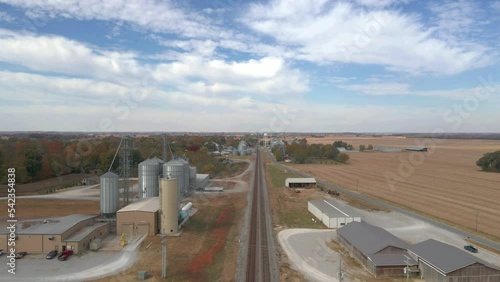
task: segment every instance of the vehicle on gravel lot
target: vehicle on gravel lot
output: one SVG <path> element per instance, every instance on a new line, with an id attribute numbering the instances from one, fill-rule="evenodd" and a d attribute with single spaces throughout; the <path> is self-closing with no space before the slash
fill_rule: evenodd
<path id="1" fill-rule="evenodd" d="M 471 245 L 467 245 L 463 247 L 465 248 L 464 249 L 471 252 L 475 253 L 479 252 L 477 251 L 479 250 Z"/>
<path id="2" fill-rule="evenodd" d="M 73 254 L 73 250 L 67 250 L 63 251 L 58 257 L 58 260 L 61 261 L 65 261 Z"/>
<path id="3" fill-rule="evenodd" d="M 57 250 L 53 250 L 49 252 L 46 257 L 48 259 L 52 259 L 58 255 L 58 251 Z"/>
<path id="4" fill-rule="evenodd" d="M 17 252 L 19 253 L 15 253 L 15 259 L 20 259 L 27 255 L 27 252 Z"/>

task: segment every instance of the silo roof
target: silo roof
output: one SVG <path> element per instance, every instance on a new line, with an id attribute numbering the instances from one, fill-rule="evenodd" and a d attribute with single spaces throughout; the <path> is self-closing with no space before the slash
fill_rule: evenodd
<path id="1" fill-rule="evenodd" d="M 159 163 L 159 161 L 153 158 L 152 159 L 148 159 L 143 161 L 144 162 L 139 163 L 139 165 L 158 165 Z"/>
<path id="2" fill-rule="evenodd" d="M 118 178 L 118 175 L 110 171 L 109 171 L 104 174 L 100 176 L 102 177 L 109 177 Z"/>

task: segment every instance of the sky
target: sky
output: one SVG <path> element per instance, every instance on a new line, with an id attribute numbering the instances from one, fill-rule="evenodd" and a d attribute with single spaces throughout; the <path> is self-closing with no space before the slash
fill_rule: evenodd
<path id="1" fill-rule="evenodd" d="M 64 1 L 0 0 L 0 131 L 72 131 L 93 132 L 128 131 L 193 132 L 500 132 L 500 1 L 466 1 L 358 0 L 347 1 L 303 0 L 286 1 L 208 0 L 201 1 L 109 0 Z"/>

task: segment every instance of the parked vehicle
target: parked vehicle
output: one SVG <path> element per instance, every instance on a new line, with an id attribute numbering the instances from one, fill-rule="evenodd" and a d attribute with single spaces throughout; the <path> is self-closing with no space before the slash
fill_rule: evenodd
<path id="1" fill-rule="evenodd" d="M 3 250 L 1 248 L 0 250 L 0 256 L 4 255 L 3 254 Z"/>
<path id="2" fill-rule="evenodd" d="M 63 251 L 58 257 L 58 260 L 61 261 L 65 261 L 73 254 L 73 250 L 67 250 Z"/>
<path id="3" fill-rule="evenodd" d="M 58 251 L 57 250 L 53 250 L 49 252 L 46 257 L 48 259 L 52 259 L 58 255 Z"/>
<path id="4" fill-rule="evenodd" d="M 477 251 L 479 250 L 471 245 L 467 245 L 463 247 L 465 248 L 464 249 L 471 252 L 475 253 L 479 252 Z"/>
<path id="5" fill-rule="evenodd" d="M 27 252 L 17 252 L 19 253 L 15 253 L 15 259 L 20 259 L 27 255 Z"/>

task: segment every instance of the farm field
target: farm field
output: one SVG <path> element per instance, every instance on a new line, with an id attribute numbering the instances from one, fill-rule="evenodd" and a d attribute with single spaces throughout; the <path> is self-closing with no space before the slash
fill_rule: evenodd
<path id="1" fill-rule="evenodd" d="M 434 139 L 434 146 L 425 139 L 389 137 L 336 137 L 308 138 L 308 143 L 332 143 L 336 140 L 341 140 L 351 144 L 357 148 L 359 144 L 396 147 L 425 146 L 429 148 L 429 152 L 365 152 L 349 153 L 350 159 L 347 165 L 316 164 L 290 165 L 295 168 L 308 172 L 312 175 L 348 189 L 364 194 L 368 194 L 459 225 L 473 231 L 477 228 L 479 232 L 491 235 L 498 241 L 500 237 L 500 174 L 483 172 L 474 163 L 485 153 L 500 149 L 500 141 L 490 140 L 462 140 Z"/>

